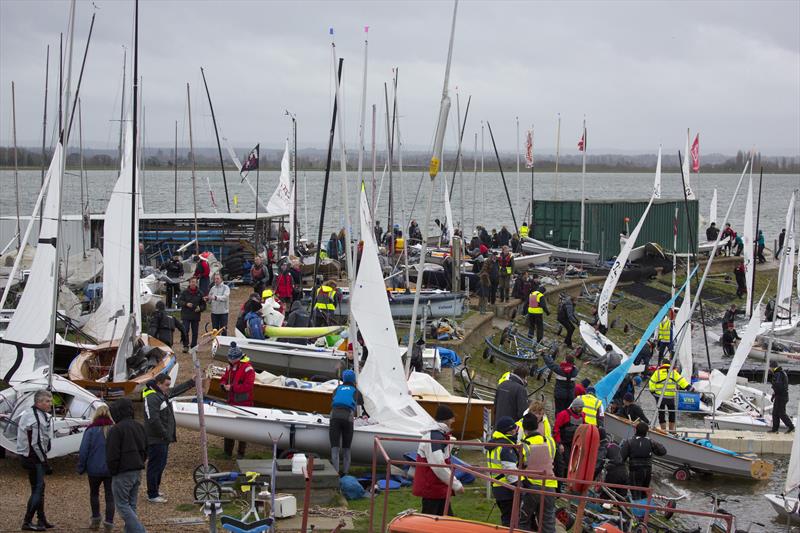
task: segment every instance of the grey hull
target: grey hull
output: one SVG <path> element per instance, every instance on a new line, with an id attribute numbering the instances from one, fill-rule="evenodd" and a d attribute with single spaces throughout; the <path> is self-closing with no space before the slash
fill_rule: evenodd
<path id="1" fill-rule="evenodd" d="M 423 308 L 427 308 L 427 318 L 442 318 L 462 315 L 465 310 L 465 293 L 440 293 L 422 293 L 419 302 L 419 317 L 423 312 Z M 414 300 L 413 294 L 404 295 L 394 295 L 390 301 L 390 308 L 393 318 L 411 319 Z M 341 302 L 336 311 L 336 316 L 345 320 L 349 314 L 349 295 L 344 295 Z"/>
<path id="2" fill-rule="evenodd" d="M 341 371 L 345 366 L 345 357 L 343 353 L 326 348 L 319 348 L 312 345 L 303 345 L 267 340 L 260 340 L 237 337 L 218 336 L 215 340 L 214 359 L 227 362 L 227 356 L 231 341 L 235 342 L 249 358 L 254 368 L 276 374 L 299 378 L 320 377 L 329 379 L 338 378 Z"/>
<path id="3" fill-rule="evenodd" d="M 523 240 L 522 247 L 523 252 L 527 254 L 533 254 L 550 253 L 553 259 L 577 263 L 592 264 L 596 264 L 599 258 L 599 253 L 589 252 L 555 246 L 542 241 L 528 238 Z"/>
<path id="4" fill-rule="evenodd" d="M 772 465 L 761 460 L 738 455 L 732 455 L 696 444 L 668 435 L 656 431 L 652 431 L 647 434 L 650 439 L 665 446 L 668 454 L 658 459 L 676 467 L 687 467 L 696 471 L 734 476 L 752 479 L 756 479 L 762 468 L 767 468 L 771 477 Z M 606 430 L 618 440 L 624 440 L 634 436 L 634 427 L 631 423 L 608 413 L 604 417 Z"/>

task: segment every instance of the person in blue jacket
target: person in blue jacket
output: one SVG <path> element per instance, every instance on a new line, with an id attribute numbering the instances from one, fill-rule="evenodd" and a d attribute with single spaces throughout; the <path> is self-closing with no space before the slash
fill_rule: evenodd
<path id="1" fill-rule="evenodd" d="M 87 473 L 89 482 L 91 514 L 90 530 L 98 530 L 101 522 L 99 491 L 102 484 L 104 490 L 105 506 L 105 518 L 103 525 L 106 532 L 112 531 L 115 511 L 114 497 L 112 491 L 111 475 L 106 462 L 106 436 L 113 423 L 108 405 L 100 405 L 96 410 L 92 422 L 83 435 L 79 453 L 79 458 L 77 469 L 79 474 Z"/>
<path id="2" fill-rule="evenodd" d="M 345 370 L 342 374 L 342 383 L 334 391 L 332 397 L 332 408 L 330 418 L 329 432 L 331 451 L 331 460 L 335 469 L 339 472 L 340 476 L 348 475 L 351 461 L 351 446 L 353 437 L 355 412 L 358 405 L 363 405 L 363 401 L 355 383 L 355 373 L 351 370 Z M 342 456 L 342 469 L 339 471 L 339 464 L 340 452 Z"/>

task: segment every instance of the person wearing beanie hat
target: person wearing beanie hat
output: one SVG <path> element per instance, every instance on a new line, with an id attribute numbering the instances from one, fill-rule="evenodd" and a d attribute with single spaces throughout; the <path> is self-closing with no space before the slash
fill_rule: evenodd
<path id="1" fill-rule="evenodd" d="M 342 383 L 334 391 L 332 397 L 332 407 L 329 425 L 329 434 L 331 450 L 331 460 L 335 469 L 339 472 L 340 476 L 348 475 L 351 461 L 351 447 L 354 430 L 354 419 L 357 406 L 364 404 L 356 385 L 355 371 L 347 369 L 342 372 Z M 342 470 L 339 469 L 340 452 L 342 456 Z"/>
<path id="2" fill-rule="evenodd" d="M 550 437 L 539 432 L 541 420 L 532 412 L 525 415 L 522 420 L 523 436 L 522 441 L 523 465 L 525 469 L 541 471 L 541 457 L 536 461 L 537 467 L 533 468 L 534 447 L 546 449 L 549 461 L 547 465 L 554 465 L 556 458 L 557 448 L 554 440 Z M 537 517 L 539 509 L 543 506 L 542 531 L 549 533 L 555 533 L 555 501 L 553 496 L 536 495 L 525 493 L 521 501 L 520 528 L 532 531 L 538 530 L 537 526 L 538 522 Z M 542 480 L 540 476 L 531 477 L 524 479 L 524 486 L 529 487 L 540 488 L 549 492 L 554 492 L 559 484 L 556 479 L 547 479 Z"/>
<path id="3" fill-rule="evenodd" d="M 558 446 L 558 450 L 564 457 L 563 465 L 569 464 L 569 458 L 574 436 L 579 426 L 585 423 L 584 404 L 582 399 L 579 397 L 573 400 L 569 408 L 562 411 L 557 414 L 553 430 L 553 437 Z M 557 473 L 561 478 L 567 473 L 562 471 Z"/>
<path id="4" fill-rule="evenodd" d="M 583 403 L 583 412 L 585 416 L 585 422 L 599 427 L 603 426 L 604 408 L 603 401 L 595 396 L 595 389 L 592 385 L 586 388 L 586 393 L 579 397 Z"/>
<path id="5" fill-rule="evenodd" d="M 487 460 L 487 467 L 494 469 L 519 469 L 521 456 L 518 449 L 512 446 L 501 446 L 501 444 L 510 445 L 516 445 L 518 428 L 513 417 L 503 416 L 497 419 L 495 430 L 486 446 Z M 515 485 L 520 482 L 519 476 L 512 474 L 506 474 L 491 472 L 493 478 L 492 485 L 492 492 L 501 513 L 501 524 L 506 527 L 510 525 L 513 505 L 514 491 L 505 485 Z"/>
<path id="6" fill-rule="evenodd" d="M 451 407 L 440 403 L 435 413 L 435 426 L 423 434 L 422 439 L 418 447 L 415 471 L 413 479 L 412 494 L 421 498 L 421 513 L 426 514 L 440 516 L 448 515 L 453 516 L 452 505 L 445 506 L 448 493 L 453 494 L 460 494 L 464 492 L 464 488 L 459 480 L 452 476 L 449 468 L 437 467 L 432 465 L 449 465 L 452 445 L 441 442 L 424 442 L 428 441 L 450 441 L 452 428 L 456 419 Z"/>
<path id="7" fill-rule="evenodd" d="M 189 343 L 186 331 L 183 326 L 182 322 L 178 321 L 170 314 L 166 312 L 166 308 L 163 301 L 156 302 L 156 310 L 150 318 L 148 330 L 149 335 L 163 342 L 169 347 L 173 346 L 174 331 L 177 329 L 181 335 L 181 342 L 183 346 L 188 346 Z"/>
<path id="8" fill-rule="evenodd" d="M 634 436 L 624 441 L 620 449 L 621 461 L 628 461 L 629 471 L 629 484 L 646 488 L 650 486 L 652 470 L 652 456 L 665 456 L 666 448 L 661 444 L 648 438 L 649 425 L 643 421 L 636 424 L 636 431 Z M 646 493 L 641 491 L 631 491 L 633 499 L 646 498 Z"/>
<path id="9" fill-rule="evenodd" d="M 230 343 L 228 354 L 228 366 L 219 381 L 221 388 L 227 392 L 227 400 L 230 405 L 242 406 L 246 407 L 254 405 L 253 393 L 255 380 L 255 371 L 247 357 L 235 341 Z M 224 438 L 224 452 L 227 457 L 232 456 L 235 443 L 234 439 Z M 247 443 L 240 440 L 238 444 L 237 457 L 243 458 L 246 451 Z"/>
<path id="10" fill-rule="evenodd" d="M 619 414 L 624 418 L 627 418 L 633 421 L 643 421 L 649 425 L 650 422 L 643 410 L 639 405 L 635 403 L 635 399 L 633 393 L 626 393 L 623 397 L 623 405 Z"/>
<path id="11" fill-rule="evenodd" d="M 568 354 L 562 363 L 556 364 L 552 356 L 545 353 L 544 360 L 545 364 L 555 376 L 555 384 L 553 392 L 555 411 L 556 414 L 568 408 L 575 395 L 576 386 L 574 382 L 579 372 L 578 368 L 574 363 L 574 356 Z"/>

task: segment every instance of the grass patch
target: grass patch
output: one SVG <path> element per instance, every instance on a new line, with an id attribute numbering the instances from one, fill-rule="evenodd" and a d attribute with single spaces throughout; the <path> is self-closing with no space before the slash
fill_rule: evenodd
<path id="1" fill-rule="evenodd" d="M 197 510 L 199 506 L 194 504 L 183 503 L 176 506 L 175 505 L 175 510 L 179 512 L 192 512 Z"/>

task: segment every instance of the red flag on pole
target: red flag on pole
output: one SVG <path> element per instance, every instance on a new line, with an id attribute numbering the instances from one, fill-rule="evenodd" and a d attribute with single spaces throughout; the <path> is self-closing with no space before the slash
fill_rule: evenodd
<path id="1" fill-rule="evenodd" d="M 532 168 L 534 164 L 533 153 L 533 133 L 531 129 L 528 129 L 526 137 L 526 150 L 525 155 L 527 168 Z"/>
<path id="2" fill-rule="evenodd" d="M 690 152 L 692 161 L 692 170 L 695 172 L 699 172 L 699 133 L 698 133 L 692 144 Z"/>
<path id="3" fill-rule="evenodd" d="M 578 150 L 582 152 L 585 151 L 585 129 L 580 139 L 578 142 Z"/>

